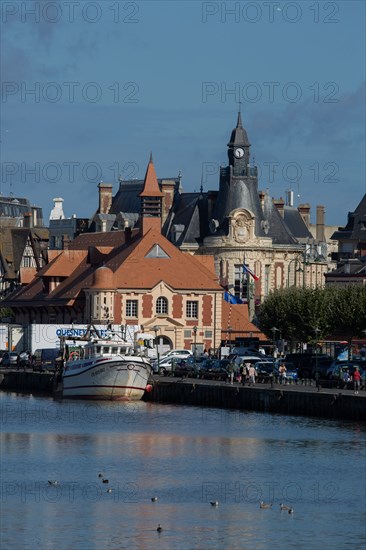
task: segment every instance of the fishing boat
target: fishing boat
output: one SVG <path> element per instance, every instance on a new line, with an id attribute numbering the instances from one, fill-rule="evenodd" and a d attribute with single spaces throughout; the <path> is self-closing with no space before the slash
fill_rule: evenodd
<path id="1" fill-rule="evenodd" d="M 121 336 L 114 332 L 107 332 L 106 336 L 101 337 L 96 329 L 89 329 L 84 337 L 73 338 L 73 345 L 66 343 L 66 338 L 61 342 L 64 358 L 61 374 L 62 384 L 62 398 L 78 398 L 104 400 L 140 400 L 144 394 L 151 371 L 149 360 L 142 354 L 135 354 L 134 347 Z M 82 340 L 86 342 L 84 346 L 75 346 L 75 340 Z"/>

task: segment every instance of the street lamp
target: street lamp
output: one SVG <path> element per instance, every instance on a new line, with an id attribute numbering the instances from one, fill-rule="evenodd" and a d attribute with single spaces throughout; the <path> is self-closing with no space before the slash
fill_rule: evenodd
<path id="1" fill-rule="evenodd" d="M 294 263 L 295 263 L 294 282 L 294 286 L 296 286 L 297 279 L 296 274 L 298 272 L 300 273 L 305 271 L 301 268 L 301 263 L 299 259 L 298 258 L 294 258 L 289 262 L 288 269 L 287 286 L 289 289 L 290 283 L 290 274 L 291 264 Z"/>
<path id="2" fill-rule="evenodd" d="M 197 333 L 197 326 L 196 324 L 193 328 L 194 340 L 194 369 L 196 366 L 196 361 L 197 349 L 196 345 Z"/>
<path id="3" fill-rule="evenodd" d="M 232 330 L 233 330 L 231 326 L 229 326 L 227 330 L 227 331 L 229 335 L 229 353 L 231 353 L 232 343 Z"/>
<path id="4" fill-rule="evenodd" d="M 274 327 L 271 328 L 272 333 L 273 337 L 272 336 L 273 348 L 273 355 L 274 357 L 275 349 L 275 337 L 276 331 L 280 331 L 279 330 L 278 328 L 274 326 Z"/>
<path id="5" fill-rule="evenodd" d="M 317 327 L 314 328 L 315 336 L 315 374 L 317 381 L 319 377 L 318 370 L 318 333 L 322 331 Z M 318 386 L 318 383 L 317 384 Z"/>
<path id="6" fill-rule="evenodd" d="M 152 329 L 155 333 L 155 343 L 156 347 L 157 361 L 158 371 L 159 369 L 159 349 L 157 335 L 158 331 L 160 331 L 160 326 L 156 325 L 152 327 Z"/>

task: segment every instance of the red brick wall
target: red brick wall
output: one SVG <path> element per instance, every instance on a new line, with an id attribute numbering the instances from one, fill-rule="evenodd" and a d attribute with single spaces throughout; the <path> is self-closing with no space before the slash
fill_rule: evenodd
<path id="1" fill-rule="evenodd" d="M 204 296 L 202 302 L 202 322 L 204 326 L 209 326 L 213 324 L 212 307 L 212 296 Z"/>
<path id="2" fill-rule="evenodd" d="M 114 294 L 114 324 L 122 324 L 122 320 L 121 309 L 122 305 L 121 304 L 121 295 L 119 294 Z"/>
<path id="3" fill-rule="evenodd" d="M 144 318 L 148 318 L 152 317 L 153 313 L 153 299 L 152 295 L 146 294 L 145 294 L 142 299 L 142 315 Z"/>
<path id="4" fill-rule="evenodd" d="M 173 298 L 173 306 L 172 317 L 175 319 L 182 319 L 183 317 L 183 297 L 180 295 L 174 295 Z"/>

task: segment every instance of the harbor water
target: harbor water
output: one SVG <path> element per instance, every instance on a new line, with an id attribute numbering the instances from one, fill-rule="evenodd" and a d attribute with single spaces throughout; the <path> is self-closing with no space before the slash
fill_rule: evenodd
<path id="1" fill-rule="evenodd" d="M 0 544 L 1 549 L 75 550 L 160 549 L 221 549 L 364 549 L 366 544 L 365 525 L 366 425 L 361 423 L 204 408 L 144 403 L 58 401 L 51 398 L 1 392 L 0 396 L 1 430 L 1 503 Z M 260 510 L 259 501 L 273 504 L 270 508 Z M 293 508 L 293 513 L 280 509 L 280 502 Z M 156 531 L 159 523 L 163 531 Z"/>

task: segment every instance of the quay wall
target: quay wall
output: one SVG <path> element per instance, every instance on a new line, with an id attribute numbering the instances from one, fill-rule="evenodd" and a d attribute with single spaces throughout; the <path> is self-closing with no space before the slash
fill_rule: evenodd
<path id="1" fill-rule="evenodd" d="M 292 415 L 299 415 L 348 420 L 366 421 L 366 395 L 360 394 L 356 396 L 352 393 L 347 394 L 332 390 L 312 391 L 304 391 L 299 388 L 293 389 L 287 389 L 281 386 L 269 387 L 247 387 L 236 385 L 212 384 L 200 384 L 193 381 L 156 380 L 153 384 L 152 392 L 145 394 L 145 400 L 160 403 L 172 403 L 176 404 L 244 410 Z"/>
<path id="2" fill-rule="evenodd" d="M 153 389 L 149 392 L 145 392 L 144 400 L 159 403 L 169 403 L 207 407 L 232 409 L 305 416 L 362 421 L 366 421 L 366 392 L 362 391 L 359 395 L 355 395 L 350 391 L 343 392 L 337 389 L 322 389 L 318 392 L 315 387 L 310 390 L 300 387 L 260 384 L 252 387 L 222 383 L 204 383 L 190 379 L 154 378 L 150 381 Z M 46 393 L 56 395 L 57 383 L 57 376 L 53 373 L 26 372 L 13 370 L 0 372 L 0 389 L 24 392 Z"/>
<path id="3" fill-rule="evenodd" d="M 54 373 L 50 373 L 15 371 L 9 371 L 0 373 L 0 389 L 5 390 L 12 390 L 24 392 L 39 392 L 52 394 L 54 392 L 56 381 L 56 377 Z"/>

